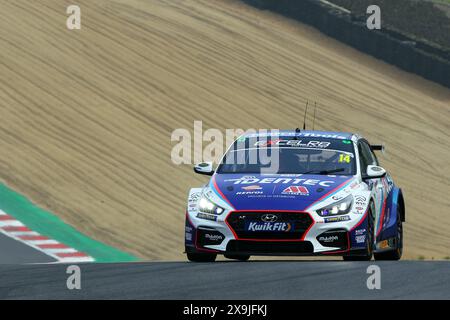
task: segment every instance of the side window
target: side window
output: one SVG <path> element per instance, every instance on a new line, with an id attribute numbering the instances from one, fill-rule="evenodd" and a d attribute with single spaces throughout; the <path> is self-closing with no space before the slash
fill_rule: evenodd
<path id="1" fill-rule="evenodd" d="M 363 144 L 364 143 L 360 142 L 359 141 L 358 146 L 359 159 L 361 170 L 361 174 L 363 175 L 367 173 L 367 166 L 370 164 L 367 158 L 367 155 L 364 149 Z"/>
<path id="2" fill-rule="evenodd" d="M 374 165 L 380 166 L 378 165 L 380 165 L 378 159 L 376 155 L 372 150 L 369 145 L 368 147 L 373 159 L 374 159 Z"/>
<path id="3" fill-rule="evenodd" d="M 368 165 L 378 165 L 378 163 L 377 159 L 373 153 L 370 147 L 366 142 L 362 142 L 363 148 L 363 150 L 366 155 L 367 161 L 368 161 Z"/>

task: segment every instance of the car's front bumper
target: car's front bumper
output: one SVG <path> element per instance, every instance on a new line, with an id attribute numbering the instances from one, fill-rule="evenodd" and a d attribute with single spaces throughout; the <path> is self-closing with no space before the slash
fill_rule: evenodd
<path id="1" fill-rule="evenodd" d="M 311 213 L 296 211 L 233 211 L 221 216 L 211 217 L 216 220 L 209 220 L 198 217 L 198 212 L 186 212 L 185 246 L 187 252 L 206 252 L 222 254 L 276 255 L 298 256 L 311 255 L 344 255 L 356 253 L 365 249 L 366 215 L 349 215 L 347 220 L 343 221 L 327 222 Z M 295 227 L 287 232 L 247 232 L 243 227 L 245 221 L 260 221 L 260 215 L 269 212 L 275 214 L 281 222 L 288 221 Z"/>

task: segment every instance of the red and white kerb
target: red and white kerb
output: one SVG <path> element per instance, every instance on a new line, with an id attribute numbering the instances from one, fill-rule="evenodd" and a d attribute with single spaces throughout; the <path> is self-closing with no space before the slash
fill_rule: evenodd
<path id="1" fill-rule="evenodd" d="M 9 237 L 15 240 L 23 243 L 57 260 L 57 263 L 66 263 L 89 262 L 95 261 L 94 258 L 86 254 L 57 241 L 42 235 L 30 229 L 22 223 L 0 209 L 0 232 Z"/>

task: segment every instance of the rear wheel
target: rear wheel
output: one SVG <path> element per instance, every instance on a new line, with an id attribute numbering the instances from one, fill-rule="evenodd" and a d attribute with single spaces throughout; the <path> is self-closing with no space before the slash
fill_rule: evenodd
<path id="1" fill-rule="evenodd" d="M 216 260 L 217 254 L 209 253 L 193 253 L 187 252 L 187 257 L 189 261 L 194 262 L 213 262 Z"/>
<path id="2" fill-rule="evenodd" d="M 368 223 L 366 239 L 366 252 L 362 255 L 354 256 L 348 255 L 350 256 L 343 256 L 344 261 L 369 261 L 372 259 L 374 252 L 373 254 L 374 248 L 374 216 L 373 214 L 374 210 L 374 206 L 371 202 L 370 206 L 367 219 L 368 219 Z"/>
<path id="3" fill-rule="evenodd" d="M 400 212 L 401 211 L 397 210 L 397 228 L 396 245 L 396 249 L 391 251 L 385 252 L 376 253 L 374 254 L 375 260 L 400 260 L 402 256 L 403 246 L 403 226 L 401 217 Z"/>
<path id="4" fill-rule="evenodd" d="M 230 255 L 224 254 L 225 258 L 237 260 L 241 261 L 245 261 L 249 260 L 250 256 L 251 255 Z"/>

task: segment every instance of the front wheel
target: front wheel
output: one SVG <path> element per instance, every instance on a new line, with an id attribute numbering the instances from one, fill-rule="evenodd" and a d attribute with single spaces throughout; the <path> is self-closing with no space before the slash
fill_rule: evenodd
<path id="1" fill-rule="evenodd" d="M 189 261 L 194 262 L 213 262 L 216 260 L 217 254 L 209 253 L 193 253 L 187 252 L 187 257 Z"/>

